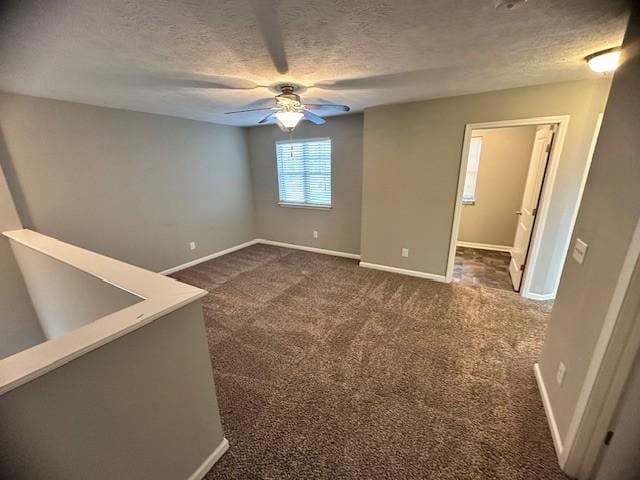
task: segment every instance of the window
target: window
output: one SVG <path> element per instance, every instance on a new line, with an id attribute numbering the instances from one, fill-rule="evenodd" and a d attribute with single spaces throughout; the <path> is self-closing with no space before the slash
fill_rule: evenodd
<path id="1" fill-rule="evenodd" d="M 276 142 L 276 151 L 279 197 L 279 205 L 307 206 L 326 208 L 331 208 L 331 141 L 328 137 L 321 139 L 314 139 Z"/>
<path id="2" fill-rule="evenodd" d="M 482 137 L 472 137 L 469 150 L 466 175 L 463 194 L 463 204 L 474 204 L 476 199 L 475 193 L 479 166 L 480 156 L 482 145 Z"/>

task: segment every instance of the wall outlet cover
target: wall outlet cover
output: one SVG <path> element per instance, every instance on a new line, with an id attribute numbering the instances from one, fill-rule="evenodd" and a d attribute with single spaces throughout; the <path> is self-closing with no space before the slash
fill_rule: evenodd
<path id="1" fill-rule="evenodd" d="M 401 254 L 403 258 L 404 256 L 405 258 L 409 256 L 409 252 L 408 248 L 402 248 Z"/>
<path id="2" fill-rule="evenodd" d="M 313 238 L 316 238 L 316 240 L 319 236 L 319 232 L 315 230 L 313 232 Z"/>
<path id="3" fill-rule="evenodd" d="M 195 241 L 191 241 L 189 245 L 190 249 L 191 250 L 195 250 L 196 248 L 196 243 Z"/>

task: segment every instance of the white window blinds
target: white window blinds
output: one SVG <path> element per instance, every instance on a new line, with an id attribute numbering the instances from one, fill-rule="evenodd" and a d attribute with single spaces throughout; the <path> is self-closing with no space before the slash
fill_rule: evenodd
<path id="1" fill-rule="evenodd" d="M 279 197 L 279 203 L 286 205 L 303 205 L 325 207 L 331 207 L 331 140 L 327 138 L 317 139 L 276 142 L 276 151 Z"/>
<path id="2" fill-rule="evenodd" d="M 480 157 L 482 146 L 482 137 L 472 137 L 470 145 L 467 165 L 467 169 L 463 194 L 463 202 L 475 202 L 476 196 L 475 194 L 476 190 L 477 177 L 479 168 Z"/>

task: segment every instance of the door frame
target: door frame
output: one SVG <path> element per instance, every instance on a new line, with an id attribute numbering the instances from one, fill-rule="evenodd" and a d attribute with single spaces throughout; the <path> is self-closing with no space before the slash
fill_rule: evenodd
<path id="1" fill-rule="evenodd" d="M 558 126 L 547 162 L 547 166 L 539 201 L 538 214 L 535 220 L 520 291 L 520 295 L 529 298 L 540 300 L 545 300 L 555 297 L 555 292 L 547 298 L 541 298 L 530 291 L 533 272 L 536 266 L 547 219 L 551 197 L 554 190 L 555 182 L 570 119 L 570 115 L 561 115 L 475 123 L 467 123 L 465 127 L 453 221 L 450 240 L 449 254 L 446 272 L 446 281 L 451 282 L 453 278 L 453 273 L 457 240 L 459 231 L 462 205 L 462 199 L 466 174 L 469 149 L 473 130 L 483 129 L 554 124 Z M 574 207 L 578 209 L 580 198 Z"/>

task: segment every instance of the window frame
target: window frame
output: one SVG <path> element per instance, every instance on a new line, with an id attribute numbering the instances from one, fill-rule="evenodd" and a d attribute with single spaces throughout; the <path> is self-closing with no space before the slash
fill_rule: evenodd
<path id="1" fill-rule="evenodd" d="M 477 190 L 477 184 L 480 166 L 480 162 L 482 153 L 482 149 L 484 140 L 482 135 L 475 135 L 471 137 L 471 143 L 475 139 L 479 139 L 480 143 L 480 146 L 477 163 L 477 167 L 475 171 L 475 177 L 473 193 L 472 197 L 465 196 L 465 191 L 467 184 L 467 180 L 469 173 L 469 160 L 471 153 L 471 147 L 469 150 L 466 167 L 465 178 L 463 185 L 462 204 L 465 205 L 475 205 L 477 198 L 476 192 Z"/>
<path id="2" fill-rule="evenodd" d="M 276 140 L 274 143 L 274 153 L 277 193 L 277 203 L 280 207 L 312 209 L 321 210 L 329 210 L 333 208 L 333 143 L 331 137 L 312 137 L 310 138 L 303 138 L 284 140 Z M 280 172 L 278 164 L 278 145 L 293 143 L 315 142 L 329 140 L 330 152 L 329 165 L 330 169 L 329 176 L 330 195 L 328 204 L 322 204 L 291 202 L 282 201 L 280 193 Z"/>

